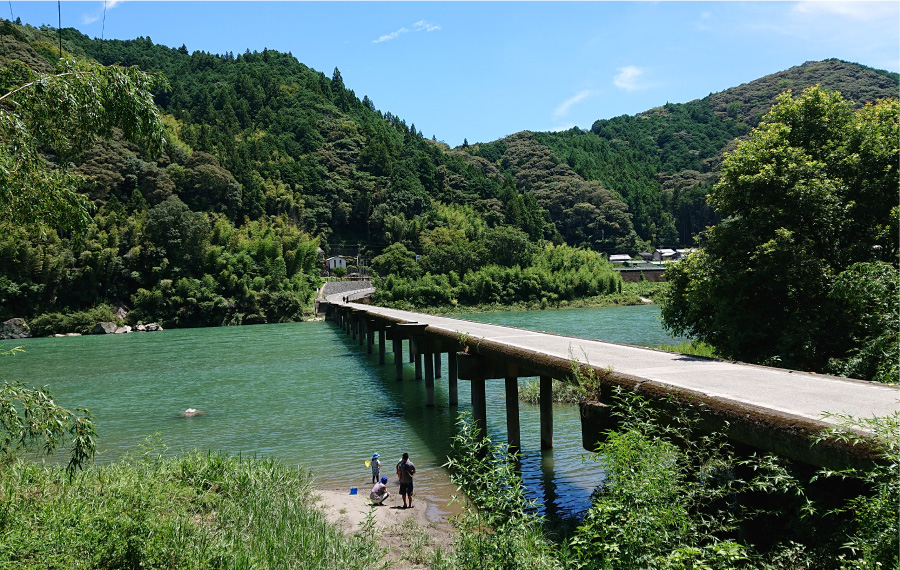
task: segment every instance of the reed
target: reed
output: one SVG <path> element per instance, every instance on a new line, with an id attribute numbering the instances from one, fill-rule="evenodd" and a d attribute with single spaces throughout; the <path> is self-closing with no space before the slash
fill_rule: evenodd
<path id="1" fill-rule="evenodd" d="M 244 568 L 274 569 L 291 568 L 325 569 L 368 568 L 369 541 L 347 536 L 328 523 L 322 513 L 313 507 L 314 492 L 309 473 L 271 459 L 233 457 L 218 453 L 193 453 L 167 459 L 150 453 L 81 472 L 70 481 L 63 468 L 18 461 L 0 473 L 0 568 L 168 568 L 177 569 Z"/>

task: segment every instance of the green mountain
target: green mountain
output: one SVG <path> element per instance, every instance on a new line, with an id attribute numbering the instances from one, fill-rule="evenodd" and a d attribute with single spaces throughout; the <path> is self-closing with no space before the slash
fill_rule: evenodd
<path id="1" fill-rule="evenodd" d="M 654 245 L 686 245 L 717 217 L 704 203 L 723 151 L 748 132 L 781 90 L 820 83 L 858 101 L 897 95 L 898 76 L 835 60 L 809 63 L 697 101 L 668 105 L 639 114 L 595 122 L 591 129 L 556 133 L 518 133 L 497 141 L 454 148 L 422 136 L 415 126 L 346 87 L 337 68 L 329 76 L 301 64 L 293 55 L 273 51 L 215 54 L 156 45 L 148 37 L 128 41 L 91 39 L 73 29 L 63 29 L 63 56 L 129 65 L 165 75 L 172 88 L 155 96 L 171 134 L 165 151 L 157 157 L 121 139 L 98 141 L 75 165 L 85 179 L 83 189 L 99 208 L 87 236 L 39 235 L 19 229 L 0 238 L 0 319 L 88 309 L 104 303 L 129 306 L 133 318 L 162 320 L 174 327 L 296 319 L 308 301 L 320 268 L 314 250 L 373 258 L 394 242 L 430 257 L 422 267 L 476 271 L 492 263 L 525 263 L 516 256 L 467 256 L 460 244 L 482 250 L 488 241 L 504 234 L 534 244 L 550 241 L 607 253 L 633 253 Z M 59 56 L 57 30 L 1 22 L 0 27 L 0 66 L 17 59 L 38 71 L 50 72 Z M 0 94 L 17 85 L 9 74 L 0 74 Z"/>

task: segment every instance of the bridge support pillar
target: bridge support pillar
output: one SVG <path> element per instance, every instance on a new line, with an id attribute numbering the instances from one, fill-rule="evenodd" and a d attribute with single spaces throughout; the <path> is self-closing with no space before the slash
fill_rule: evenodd
<path id="1" fill-rule="evenodd" d="M 452 406 L 458 405 L 458 380 L 457 357 L 456 352 L 448 352 L 448 395 L 449 405 Z"/>
<path id="2" fill-rule="evenodd" d="M 361 315 L 357 315 L 358 337 L 358 346 L 364 346 L 364 340 L 367 335 L 367 328 L 365 320 Z"/>
<path id="3" fill-rule="evenodd" d="M 521 443 L 518 392 L 518 386 L 517 377 L 513 376 L 505 377 L 506 409 L 509 452 L 514 453 L 519 451 Z"/>
<path id="4" fill-rule="evenodd" d="M 408 343 L 409 355 L 409 360 L 410 364 L 415 362 L 414 343 L 412 339 L 413 338 L 410 338 Z"/>
<path id="5" fill-rule="evenodd" d="M 414 364 L 415 374 L 414 378 L 420 381 L 423 377 L 423 368 L 422 366 L 423 354 L 422 350 L 424 342 L 424 337 L 413 337 L 410 341 L 411 350 L 414 354 Z"/>
<path id="6" fill-rule="evenodd" d="M 434 352 L 434 372 L 435 378 L 441 378 L 441 352 Z"/>
<path id="7" fill-rule="evenodd" d="M 367 341 L 367 354 L 373 354 L 374 337 L 375 333 L 374 326 L 374 322 L 367 319 L 366 323 Z"/>
<path id="8" fill-rule="evenodd" d="M 385 352 L 386 354 L 385 340 L 386 334 L 384 329 L 378 331 L 379 358 L 379 364 L 385 364 Z"/>
<path id="9" fill-rule="evenodd" d="M 553 446 L 553 421 L 552 398 L 552 377 L 544 376 L 540 376 L 540 431 L 541 449 L 551 449 Z"/>
<path id="10" fill-rule="evenodd" d="M 359 321 L 357 317 L 351 313 L 350 318 L 350 329 L 351 339 L 354 340 L 357 338 L 357 333 L 359 325 Z"/>
<path id="11" fill-rule="evenodd" d="M 432 355 L 426 350 L 424 357 L 425 373 L 424 377 L 425 381 L 426 403 L 426 407 L 434 407 L 435 403 L 435 373 L 433 364 L 434 360 Z"/>
<path id="12" fill-rule="evenodd" d="M 476 426 L 482 438 L 486 437 L 486 389 L 485 380 L 481 379 L 471 380 L 471 401 L 473 413 L 473 418 Z"/>
<path id="13" fill-rule="evenodd" d="M 401 381 L 403 378 L 403 365 L 402 340 L 398 338 L 394 338 L 392 341 L 392 346 L 396 376 L 396 381 Z"/>

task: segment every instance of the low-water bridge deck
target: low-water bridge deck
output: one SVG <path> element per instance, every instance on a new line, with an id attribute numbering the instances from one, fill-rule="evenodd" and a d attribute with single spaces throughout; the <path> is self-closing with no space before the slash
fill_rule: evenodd
<path id="1" fill-rule="evenodd" d="M 544 448 L 552 446 L 552 410 L 550 399 L 551 378 L 564 379 L 571 377 L 573 359 L 593 370 L 607 394 L 616 386 L 642 394 L 664 407 L 691 403 L 700 412 L 702 424 L 709 429 L 722 429 L 734 441 L 814 465 L 836 468 L 864 464 L 875 458 L 870 445 L 852 445 L 830 439 L 813 444 L 818 435 L 837 421 L 830 415 L 841 414 L 857 417 L 887 416 L 900 411 L 900 388 L 871 382 L 698 357 L 633 346 L 590 340 L 354 303 L 372 290 L 329 296 L 323 306 L 329 316 L 372 351 L 377 333 L 380 363 L 385 361 L 386 341 L 391 341 L 398 380 L 403 376 L 402 340 L 409 341 L 410 360 L 415 362 L 416 378 L 423 378 L 423 358 L 426 402 L 434 404 L 434 378 L 440 375 L 440 354 L 448 353 L 448 385 L 450 405 L 457 404 L 457 377 L 471 382 L 473 415 L 483 429 L 485 422 L 485 381 L 494 378 L 506 380 L 507 424 L 511 448 L 519 447 L 517 377 L 541 377 L 541 443 Z M 592 449 L 604 429 L 610 427 L 607 408 L 601 404 L 581 405 L 585 448 Z"/>

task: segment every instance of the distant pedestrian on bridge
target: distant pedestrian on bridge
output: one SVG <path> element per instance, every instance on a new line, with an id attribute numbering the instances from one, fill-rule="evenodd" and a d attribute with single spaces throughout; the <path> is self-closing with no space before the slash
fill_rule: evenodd
<path id="1" fill-rule="evenodd" d="M 413 463 L 409 461 L 409 454 L 404 452 L 401 460 L 396 467 L 396 471 L 400 484 L 400 488 L 399 492 L 403 501 L 403 508 L 409 508 L 413 507 L 413 475 L 417 472 Z"/>

